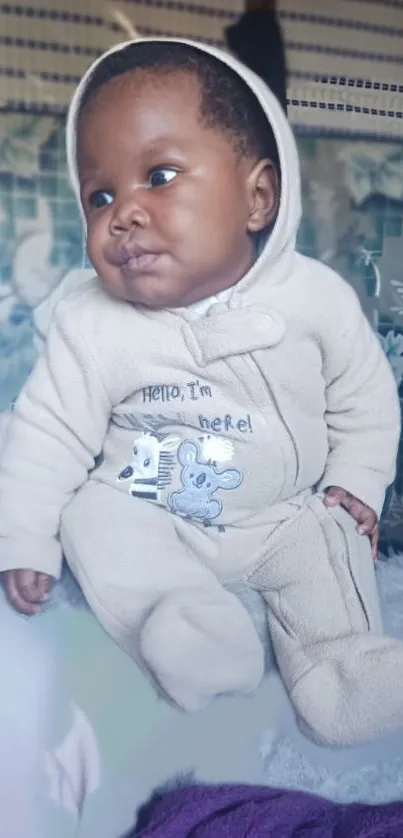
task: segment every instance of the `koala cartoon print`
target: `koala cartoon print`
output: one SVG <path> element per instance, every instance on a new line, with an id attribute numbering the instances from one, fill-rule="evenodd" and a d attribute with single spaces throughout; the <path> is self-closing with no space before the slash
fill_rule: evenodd
<path id="1" fill-rule="evenodd" d="M 189 440 L 182 442 L 178 450 L 178 459 L 182 469 L 180 477 L 183 488 L 170 494 L 168 502 L 172 512 L 183 517 L 201 521 L 206 527 L 219 516 L 223 508 L 222 501 L 215 496 L 218 490 L 232 490 L 238 488 L 242 482 L 242 474 L 235 468 L 218 469 L 214 462 L 204 460 L 198 443 Z"/>
<path id="2" fill-rule="evenodd" d="M 133 442 L 131 462 L 120 472 L 117 478 L 119 482 L 130 481 L 128 491 L 134 497 L 161 502 L 161 491 L 171 484 L 172 475 L 176 462 L 175 454 L 180 442 L 179 438 L 167 435 L 145 432 Z"/>

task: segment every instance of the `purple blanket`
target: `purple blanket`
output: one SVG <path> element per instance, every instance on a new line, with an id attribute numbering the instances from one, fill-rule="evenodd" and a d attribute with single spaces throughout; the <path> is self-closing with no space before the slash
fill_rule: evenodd
<path id="1" fill-rule="evenodd" d="M 126 838 L 298 838 L 375 838 L 403 838 L 403 803 L 393 803 L 382 805 L 351 804 L 341 805 L 301 792 L 251 786 L 201 786 L 180 788 L 156 795 L 140 811 L 137 826 Z"/>

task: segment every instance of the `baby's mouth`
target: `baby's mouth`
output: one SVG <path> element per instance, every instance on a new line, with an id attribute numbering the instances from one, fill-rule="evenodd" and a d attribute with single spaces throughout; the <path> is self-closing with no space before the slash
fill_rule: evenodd
<path id="1" fill-rule="evenodd" d="M 121 271 L 124 277 L 130 278 L 139 273 L 150 272 L 154 267 L 156 262 L 162 254 L 156 251 L 150 250 L 133 241 L 129 241 L 118 248 L 113 255 L 111 260 Z"/>
<path id="2" fill-rule="evenodd" d="M 138 255 L 132 256 L 120 265 L 120 269 L 123 275 L 124 276 L 129 278 L 139 273 L 151 272 L 160 256 L 161 254 L 144 251 Z"/>

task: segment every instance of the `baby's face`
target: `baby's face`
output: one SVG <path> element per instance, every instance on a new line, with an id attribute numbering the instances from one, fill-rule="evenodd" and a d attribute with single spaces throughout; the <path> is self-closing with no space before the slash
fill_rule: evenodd
<path id="1" fill-rule="evenodd" d="M 197 80 L 190 74 L 175 72 L 159 75 L 136 71 L 115 78 L 100 88 L 81 114 L 78 131 L 78 158 L 82 205 L 86 216 L 88 252 L 92 263 L 104 285 L 117 297 L 152 307 L 175 307 L 192 303 L 233 285 L 249 270 L 255 258 L 250 222 L 255 198 L 251 186 L 253 163 L 250 159 L 239 159 L 228 140 L 219 131 L 203 127 L 199 115 L 199 88 Z"/>

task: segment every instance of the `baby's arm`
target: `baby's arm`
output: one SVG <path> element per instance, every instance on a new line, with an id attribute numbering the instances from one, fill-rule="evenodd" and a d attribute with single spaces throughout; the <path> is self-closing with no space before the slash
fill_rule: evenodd
<path id="1" fill-rule="evenodd" d="M 77 322 L 80 318 L 77 308 L 70 308 L 68 301 L 62 301 L 57 310 L 50 330 L 47 344 L 17 402 L 11 416 L 0 463 L 0 572 L 23 570 L 36 571 L 40 576 L 29 581 L 28 602 L 34 592 L 42 592 L 43 576 L 58 577 L 61 569 L 61 548 L 58 537 L 61 512 L 74 493 L 85 481 L 96 457 L 101 449 L 109 420 L 111 405 L 90 350 Z"/>
<path id="2" fill-rule="evenodd" d="M 394 479 L 396 458 L 400 432 L 400 409 L 396 385 L 388 362 L 383 352 L 378 338 L 369 325 L 354 292 L 343 284 L 342 309 L 334 312 L 334 319 L 339 319 L 339 325 L 335 327 L 333 321 L 328 339 L 324 338 L 324 373 L 327 384 L 326 393 L 326 420 L 328 429 L 329 455 L 320 488 L 339 487 L 362 502 L 379 517 L 381 512 L 386 489 Z"/>

